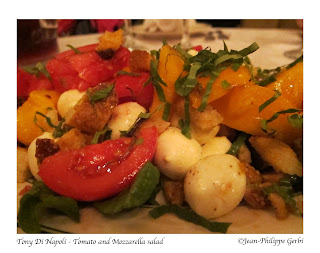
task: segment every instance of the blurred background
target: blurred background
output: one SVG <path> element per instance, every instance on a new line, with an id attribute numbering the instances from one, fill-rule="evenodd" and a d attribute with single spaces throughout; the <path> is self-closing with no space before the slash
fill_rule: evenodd
<path id="1" fill-rule="evenodd" d="M 108 31 L 116 30 L 122 27 L 124 23 L 122 19 L 114 20 L 110 19 L 106 20 L 100 20 L 58 20 L 58 36 L 67 36 L 71 35 L 84 34 Z M 256 28 L 269 28 L 292 29 L 299 29 L 299 28 L 295 19 L 287 20 L 289 19 L 269 19 L 267 20 L 251 19 L 235 20 L 237 19 L 221 20 L 215 20 L 197 19 L 196 21 L 200 23 L 205 23 L 210 25 L 213 27 L 233 27 Z M 132 25 L 139 25 L 143 23 L 144 19 L 136 19 L 132 21 Z"/>

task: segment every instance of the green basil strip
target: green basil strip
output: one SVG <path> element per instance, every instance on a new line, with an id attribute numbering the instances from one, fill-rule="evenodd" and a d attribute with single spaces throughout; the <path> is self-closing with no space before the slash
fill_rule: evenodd
<path id="1" fill-rule="evenodd" d="M 153 81 L 157 81 L 155 82 L 160 83 L 166 87 L 167 87 L 167 85 L 162 79 L 158 73 L 158 62 L 155 60 L 151 60 L 150 65 L 150 73 L 153 79 Z"/>
<path id="2" fill-rule="evenodd" d="M 231 85 L 230 83 L 225 80 L 224 79 L 221 83 L 222 88 L 224 89 L 228 89 Z"/>
<path id="3" fill-rule="evenodd" d="M 179 53 L 184 57 L 187 59 L 191 58 L 193 56 L 191 55 L 187 52 L 188 51 L 183 50 L 179 44 L 178 44 L 175 49 L 179 52 L 177 53 Z"/>
<path id="4" fill-rule="evenodd" d="M 294 114 L 288 117 L 287 118 L 288 121 L 293 127 L 298 128 L 302 128 L 303 124 L 303 116 L 298 114 Z"/>
<path id="5" fill-rule="evenodd" d="M 183 78 L 178 79 L 175 84 L 175 89 L 177 94 L 184 97 L 190 94 L 191 92 L 197 84 L 198 82 L 196 77 L 198 71 L 202 65 L 200 62 L 195 62 L 191 67 L 188 76 Z"/>
<path id="6" fill-rule="evenodd" d="M 217 78 L 212 76 L 208 82 L 207 83 L 205 91 L 203 96 L 202 97 L 200 106 L 198 107 L 198 111 L 203 112 L 205 109 L 206 108 L 208 99 L 211 93 L 212 88 L 213 84 L 216 79 Z"/>
<path id="7" fill-rule="evenodd" d="M 122 211 L 138 207 L 142 205 L 148 201 L 152 195 L 156 187 L 159 183 L 160 175 L 158 168 L 154 166 L 151 162 L 147 162 L 138 172 L 132 185 L 129 189 L 123 191 L 114 197 L 100 202 L 96 202 L 93 204 L 99 211 L 105 215 L 110 215 L 118 213 Z"/>
<path id="8" fill-rule="evenodd" d="M 293 192 L 294 194 L 293 188 L 291 183 L 286 185 L 281 185 L 282 184 L 280 181 L 280 185 L 274 183 L 271 186 L 264 188 L 263 189 L 264 194 L 268 196 L 272 193 L 276 193 L 279 194 L 282 199 L 291 207 L 295 214 L 299 215 L 303 215 L 302 214 L 296 205 L 296 201 L 293 199 L 294 195 Z"/>
<path id="9" fill-rule="evenodd" d="M 245 48 L 238 52 L 240 55 L 245 56 L 246 56 L 254 52 L 258 49 L 259 49 L 259 47 L 257 43 L 255 42 L 253 43 L 249 46 L 250 47 Z"/>
<path id="10" fill-rule="evenodd" d="M 191 132 L 190 123 L 191 125 L 190 117 L 189 106 L 190 102 L 189 100 L 189 96 L 186 96 L 185 99 L 185 103 L 184 107 L 185 117 L 184 121 L 183 121 L 182 134 L 188 138 L 191 139 Z"/>
<path id="11" fill-rule="evenodd" d="M 46 66 L 42 63 L 40 62 L 36 64 L 36 68 L 46 77 L 51 81 L 52 80 L 50 75 L 47 69 L 46 70 Z"/>
<path id="12" fill-rule="evenodd" d="M 303 55 L 302 55 L 293 62 L 286 67 L 286 69 L 289 69 L 296 65 L 297 63 L 302 62 L 303 62 Z"/>
<path id="13" fill-rule="evenodd" d="M 36 115 L 39 115 L 45 118 L 47 122 L 47 124 L 51 127 L 55 129 L 52 135 L 53 135 L 54 138 L 59 137 L 60 137 L 65 133 L 70 130 L 70 127 L 62 124 L 65 122 L 65 118 L 62 118 L 58 125 L 57 126 L 52 123 L 51 119 L 42 113 L 37 111 L 36 112 L 34 118 L 34 123 L 43 131 L 41 132 L 45 132 L 45 129 L 38 125 L 37 123 L 37 119 Z"/>
<path id="14" fill-rule="evenodd" d="M 234 54 L 232 55 L 226 54 L 224 55 L 223 55 L 214 61 L 214 65 L 216 66 L 226 61 L 231 59 L 235 60 L 243 58 L 243 56 L 239 54 Z"/>
<path id="15" fill-rule="evenodd" d="M 249 136 L 249 134 L 242 132 L 241 132 L 237 139 L 234 141 L 231 147 L 227 153 L 228 154 L 230 154 L 234 156 L 237 156 L 241 147 L 245 142 L 246 140 Z"/>
<path id="16" fill-rule="evenodd" d="M 261 125 L 263 130 L 266 131 L 267 131 L 268 128 L 267 123 L 269 123 L 273 121 L 278 118 L 281 114 L 292 113 L 298 112 L 302 110 L 301 109 L 297 109 L 292 108 L 285 110 L 274 113 L 272 117 L 267 120 L 265 119 L 261 120 Z"/>
<path id="17" fill-rule="evenodd" d="M 272 75 L 263 80 L 259 82 L 258 81 L 258 85 L 264 87 L 273 82 L 276 81 L 276 76 L 274 75 Z"/>
<path id="18" fill-rule="evenodd" d="M 68 47 L 73 50 L 76 54 L 80 54 L 80 51 L 76 48 L 69 44 L 67 44 Z"/>
<path id="19" fill-rule="evenodd" d="M 167 103 L 166 101 L 165 106 L 162 119 L 166 121 L 169 121 L 171 106 L 171 105 L 168 101 Z"/>
<path id="20" fill-rule="evenodd" d="M 277 93 L 276 94 L 264 103 L 263 104 L 259 106 L 259 113 L 269 105 L 273 102 L 280 96 L 282 95 L 281 92 L 280 92 L 276 90 L 273 90 Z"/>
<path id="21" fill-rule="evenodd" d="M 110 94 L 114 87 L 114 84 L 111 84 L 105 88 L 97 91 L 93 93 L 87 91 L 87 95 L 88 97 L 90 102 L 92 103 L 96 102 L 105 98 Z"/>
<path id="22" fill-rule="evenodd" d="M 118 71 L 116 75 L 119 76 L 117 75 L 121 75 L 136 76 L 141 76 L 141 74 L 140 73 L 136 73 L 128 72 L 123 70 L 119 70 L 121 71 Z"/>
<path id="23" fill-rule="evenodd" d="M 112 131 L 107 125 L 104 129 L 95 133 L 93 139 L 91 140 L 91 144 L 97 144 L 99 141 L 100 136 L 103 136 L 104 137 L 103 140 L 110 139 Z"/>
<path id="24" fill-rule="evenodd" d="M 193 210 L 184 208 L 178 205 L 163 205 L 158 207 L 157 207 L 149 211 L 150 216 L 156 219 L 157 218 L 167 213 L 172 213 L 179 217 L 179 218 L 192 223 L 203 227 L 207 229 L 212 232 L 222 233 L 226 233 L 231 223 L 218 222 L 214 222 L 210 221 L 203 217 L 195 213 Z"/>
<path id="25" fill-rule="evenodd" d="M 152 60 L 150 63 L 150 72 L 152 79 L 152 83 L 155 88 L 160 101 L 162 102 L 166 102 L 165 94 L 164 93 L 163 88 L 162 88 L 160 83 L 161 83 L 165 86 L 167 86 L 163 81 L 159 75 L 157 69 L 157 64 L 155 60 Z"/>

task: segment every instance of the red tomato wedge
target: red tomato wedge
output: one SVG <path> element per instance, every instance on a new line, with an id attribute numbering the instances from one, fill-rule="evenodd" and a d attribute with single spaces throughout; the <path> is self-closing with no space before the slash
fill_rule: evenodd
<path id="1" fill-rule="evenodd" d="M 143 106 L 148 110 L 153 100 L 153 94 L 154 90 L 153 86 L 151 82 L 144 86 L 144 85 L 148 80 L 151 74 L 142 72 L 138 74 L 137 72 L 138 76 L 127 75 L 125 74 L 117 76 L 115 83 L 115 89 L 119 99 L 119 103 L 122 103 L 132 101 L 136 102 Z"/>
<path id="2" fill-rule="evenodd" d="M 31 74 L 22 69 L 18 68 L 17 71 L 17 96 L 25 97 L 29 96 L 29 93 L 34 90 L 52 90 L 53 88 L 51 81 L 42 74 L 40 74 L 38 78 L 35 74 Z"/>
<path id="3" fill-rule="evenodd" d="M 115 52 L 113 57 L 109 60 L 105 60 L 100 57 L 95 50 L 97 44 L 76 48 L 80 53 L 77 54 L 74 50 L 69 50 L 58 55 L 47 63 L 46 67 L 51 76 L 55 90 L 62 92 L 72 89 L 77 89 L 81 91 L 84 91 L 91 87 L 95 86 L 102 82 L 109 81 L 113 78 L 118 71 L 129 65 L 130 56 L 130 52 L 126 47 L 121 47 Z"/>
<path id="4" fill-rule="evenodd" d="M 137 140 L 130 138 L 122 138 L 115 140 L 108 140 L 100 144 L 96 144 L 90 145 L 78 150 L 59 152 L 52 156 L 47 157 L 42 163 L 39 170 L 39 175 L 47 186 L 59 194 L 80 201 L 94 201 L 104 199 L 113 196 L 131 185 L 138 171 L 142 168 L 144 164 L 152 159 L 155 152 L 158 133 L 156 127 L 141 129 Z"/>

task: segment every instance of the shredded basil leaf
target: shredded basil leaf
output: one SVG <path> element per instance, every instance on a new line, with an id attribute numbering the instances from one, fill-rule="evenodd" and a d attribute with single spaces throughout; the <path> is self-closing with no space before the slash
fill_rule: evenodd
<path id="1" fill-rule="evenodd" d="M 97 131 L 94 135 L 93 139 L 91 140 L 91 144 L 95 144 L 99 143 L 99 139 L 102 139 L 102 142 L 106 140 L 109 140 L 111 137 L 112 130 L 107 126 L 102 130 L 101 131 Z"/>
<path id="2" fill-rule="evenodd" d="M 268 128 L 267 124 L 273 121 L 278 118 L 281 114 L 292 113 L 298 112 L 302 110 L 301 109 L 297 109 L 291 108 L 286 110 L 285 110 L 274 113 L 272 117 L 266 120 L 266 119 L 261 120 L 261 125 L 263 130 L 266 131 L 268 130 Z"/>
<path id="3" fill-rule="evenodd" d="M 206 108 L 208 99 L 211 93 L 212 88 L 213 84 L 216 79 L 216 78 L 212 76 L 208 82 L 207 83 L 205 91 L 203 96 L 202 97 L 200 106 L 198 107 L 198 111 L 203 112 L 205 109 Z"/>
<path id="4" fill-rule="evenodd" d="M 116 75 L 119 76 L 117 75 L 121 75 L 136 76 L 141 76 L 141 74 L 139 73 L 128 72 L 123 70 L 119 70 L 121 71 L 118 71 Z"/>
<path id="5" fill-rule="evenodd" d="M 168 102 L 166 102 L 165 105 L 162 119 L 166 121 L 169 121 L 171 106 L 172 105 Z"/>
<path id="6" fill-rule="evenodd" d="M 184 220 L 195 224 L 203 227 L 207 229 L 212 232 L 225 233 L 226 233 L 231 223 L 217 222 L 213 222 L 195 213 L 193 210 L 182 207 L 178 205 L 164 205 L 157 207 L 149 211 L 150 216 L 156 219 L 157 218 L 167 213 L 172 213 Z"/>
<path id="7" fill-rule="evenodd" d="M 264 103 L 263 104 L 259 106 L 259 113 L 269 105 L 273 102 L 280 96 L 282 95 L 281 92 L 280 92 L 276 90 L 273 90 L 277 93 L 276 94 Z"/>
<path id="8" fill-rule="evenodd" d="M 302 128 L 303 124 L 303 116 L 298 114 L 294 114 L 292 115 L 287 117 L 288 122 L 294 127 L 297 128 Z"/>
<path id="9" fill-rule="evenodd" d="M 289 69 L 296 65 L 297 63 L 302 62 L 303 62 L 303 55 L 301 55 L 301 56 L 287 66 L 286 69 Z"/>
<path id="10" fill-rule="evenodd" d="M 189 100 L 189 96 L 186 96 L 185 99 L 184 110 L 185 116 L 184 120 L 179 120 L 179 124 L 182 129 L 182 134 L 188 138 L 191 139 L 191 130 L 190 126 L 191 122 L 190 119 L 189 104 L 190 104 Z"/>
<path id="11" fill-rule="evenodd" d="M 38 125 L 37 122 L 37 117 L 35 116 L 39 115 L 45 118 L 47 122 L 47 124 L 51 127 L 55 129 L 52 135 L 53 135 L 54 138 L 60 137 L 65 133 L 69 131 L 71 129 L 70 126 L 63 124 L 65 122 L 65 118 L 63 118 L 59 121 L 58 125 L 54 125 L 51 120 L 50 117 L 48 117 L 42 113 L 37 111 L 36 111 L 33 122 L 43 131 L 41 132 L 45 132 L 45 129 Z"/>
<path id="12" fill-rule="evenodd" d="M 225 80 L 224 79 L 221 83 L 222 88 L 224 89 L 228 89 L 231 85 L 230 83 Z"/>
<path id="13" fill-rule="evenodd" d="M 80 54 L 80 51 L 76 48 L 69 44 L 67 44 L 68 47 L 73 50 L 76 54 Z"/>
<path id="14" fill-rule="evenodd" d="M 230 154 L 234 156 L 237 156 L 241 147 L 245 142 L 246 140 L 249 136 L 249 134 L 242 132 L 241 132 L 237 139 L 234 141 L 230 149 L 228 150 L 227 154 Z"/>
<path id="15" fill-rule="evenodd" d="M 88 97 L 90 102 L 93 103 L 94 103 L 105 98 L 110 94 L 114 87 L 114 84 L 112 84 L 108 86 L 107 87 L 97 91 L 93 93 L 91 93 L 88 89 L 86 93 Z"/>
<path id="16" fill-rule="evenodd" d="M 46 78 L 48 78 L 51 82 L 52 78 L 51 80 L 51 76 L 50 74 L 46 68 L 46 67 L 43 63 L 39 62 L 34 66 L 32 67 L 25 67 L 24 70 L 29 73 L 32 74 L 36 75 L 38 78 L 41 72 Z"/>

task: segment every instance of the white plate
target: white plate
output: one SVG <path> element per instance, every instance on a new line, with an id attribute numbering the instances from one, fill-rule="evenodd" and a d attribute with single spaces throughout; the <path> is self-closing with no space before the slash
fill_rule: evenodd
<path id="1" fill-rule="evenodd" d="M 96 234 L 208 234 L 212 232 L 202 227 L 182 220 L 171 214 L 166 214 L 156 219 L 153 218 L 147 213 L 152 209 L 147 207 L 138 208 L 110 217 L 104 216 L 92 207 L 87 207 L 80 210 L 80 218 L 81 222 L 77 223 L 72 221 L 64 215 L 49 215 L 43 216 L 40 222 L 42 226 L 43 231 L 47 232 L 56 233 Z M 280 220 L 276 219 L 273 210 L 256 210 L 243 206 L 239 206 L 230 213 L 215 220 L 221 222 L 228 222 L 232 223 L 228 230 L 228 234 L 303 234 L 303 218 L 291 214 L 286 220 Z M 18 184 L 18 194 L 26 184 L 26 183 Z M 18 228 L 18 234 L 24 232 Z"/>

